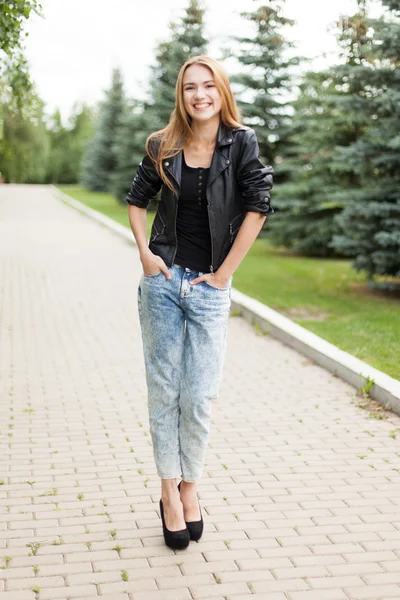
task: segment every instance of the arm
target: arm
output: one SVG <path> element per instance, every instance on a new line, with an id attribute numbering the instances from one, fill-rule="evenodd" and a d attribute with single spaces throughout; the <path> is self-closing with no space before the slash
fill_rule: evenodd
<path id="1" fill-rule="evenodd" d="M 190 282 L 192 284 L 200 283 L 202 281 L 206 281 L 217 287 L 224 287 L 228 284 L 229 280 L 244 258 L 257 237 L 265 221 L 266 217 L 258 212 L 248 212 L 241 226 L 234 242 L 228 254 L 219 269 L 213 274 L 205 274 L 197 278 Z"/>
<path id="2" fill-rule="evenodd" d="M 239 230 L 235 240 L 227 256 L 217 271 L 216 271 L 212 280 L 217 287 L 225 287 L 230 278 L 241 263 L 257 237 L 267 217 L 257 212 L 248 212 Z"/>
<path id="3" fill-rule="evenodd" d="M 147 153 L 139 165 L 126 200 L 128 204 L 128 215 L 131 228 L 138 247 L 143 268 L 144 275 L 153 275 L 161 270 L 169 280 L 171 276 L 165 263 L 161 257 L 153 254 L 148 247 L 146 228 L 146 217 L 147 209 L 150 199 L 154 198 L 162 186 L 162 181 L 157 172 L 150 158 Z"/>
<path id="4" fill-rule="evenodd" d="M 161 270 L 168 279 L 172 278 L 165 263 L 161 257 L 152 253 L 148 246 L 146 230 L 147 214 L 147 210 L 131 204 L 128 208 L 128 215 L 131 228 L 138 247 L 139 252 L 144 274 L 147 275 L 153 275 Z"/>

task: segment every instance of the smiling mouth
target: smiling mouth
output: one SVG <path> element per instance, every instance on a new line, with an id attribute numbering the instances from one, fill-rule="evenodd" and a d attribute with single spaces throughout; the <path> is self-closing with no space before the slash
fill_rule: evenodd
<path id="1" fill-rule="evenodd" d="M 193 105 L 196 110 L 201 110 L 209 107 L 210 105 L 211 107 L 211 103 L 207 103 L 205 104 L 197 104 Z"/>

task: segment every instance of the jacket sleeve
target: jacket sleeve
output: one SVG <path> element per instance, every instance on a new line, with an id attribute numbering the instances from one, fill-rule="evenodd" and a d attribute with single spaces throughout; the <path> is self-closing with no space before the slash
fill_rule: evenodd
<path id="1" fill-rule="evenodd" d="M 128 204 L 137 206 L 140 208 L 147 208 L 150 202 L 157 194 L 162 186 L 163 182 L 156 169 L 149 155 L 146 154 L 138 166 L 136 174 L 131 185 L 131 187 L 125 199 Z"/>
<path id="2" fill-rule="evenodd" d="M 274 171 L 271 166 L 264 166 L 259 159 L 259 147 L 255 131 L 250 128 L 245 132 L 243 137 L 241 155 L 238 165 L 237 178 L 238 184 L 241 191 L 246 211 L 258 212 L 266 216 L 274 213 L 274 209 L 270 205 L 270 191 L 273 186 L 273 177 Z"/>

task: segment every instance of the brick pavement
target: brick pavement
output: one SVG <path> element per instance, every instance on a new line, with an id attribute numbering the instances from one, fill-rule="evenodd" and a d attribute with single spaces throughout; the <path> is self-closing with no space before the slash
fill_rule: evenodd
<path id="1" fill-rule="evenodd" d="M 56 600 L 102 598 L 109 600 L 184 600 L 188 599 L 239 600 L 400 600 L 400 417 L 359 408 L 354 389 L 279 342 L 258 332 L 240 318 L 231 317 L 226 365 L 221 394 L 213 409 L 213 424 L 205 470 L 199 489 L 205 522 L 204 537 L 184 551 L 173 551 L 164 545 L 158 511 L 160 484 L 155 471 L 148 426 L 143 362 L 136 304 L 136 290 L 141 268 L 135 248 L 55 199 L 48 188 L 37 186 L 0 186 L 0 354 L 1 366 L 0 441 L 0 600 Z"/>

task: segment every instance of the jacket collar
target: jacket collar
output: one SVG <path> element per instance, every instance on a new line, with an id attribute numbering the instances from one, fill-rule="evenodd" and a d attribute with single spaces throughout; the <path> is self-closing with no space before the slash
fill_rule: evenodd
<path id="1" fill-rule="evenodd" d="M 229 163 L 225 159 L 224 155 L 221 151 L 222 147 L 230 145 L 233 143 L 233 134 L 234 128 L 230 127 L 221 121 L 218 129 L 215 149 L 210 167 L 207 187 L 216 177 Z M 166 171 L 171 174 L 171 175 L 180 188 L 181 182 L 181 175 L 183 150 L 180 150 L 176 155 L 164 161 L 163 165 Z M 221 165 L 221 155 L 224 159 Z"/>
<path id="2" fill-rule="evenodd" d="M 233 137 L 232 133 L 233 129 L 221 121 L 218 130 L 217 137 L 216 148 L 233 143 Z"/>

